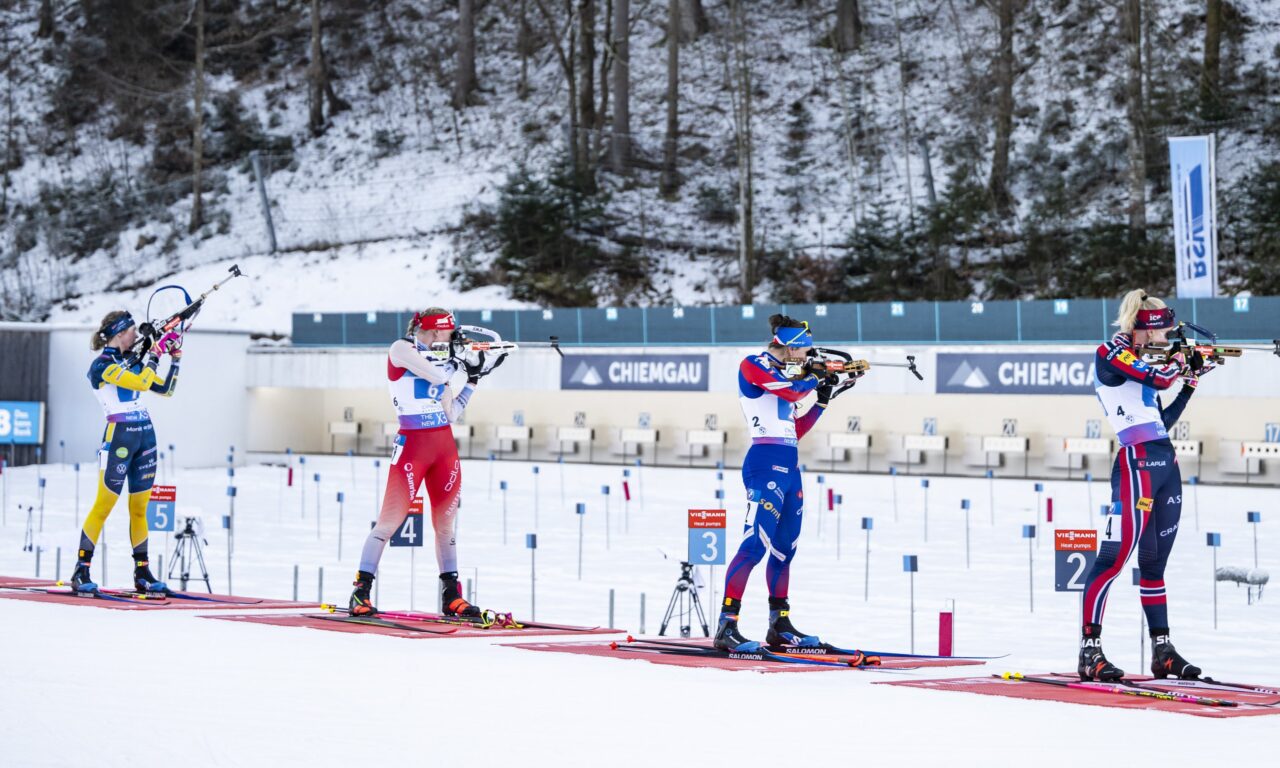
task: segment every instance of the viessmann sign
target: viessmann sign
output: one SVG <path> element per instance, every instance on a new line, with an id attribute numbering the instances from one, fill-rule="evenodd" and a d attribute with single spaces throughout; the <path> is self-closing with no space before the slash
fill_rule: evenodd
<path id="1" fill-rule="evenodd" d="M 1092 367 L 1094 358 L 1093 354 L 1067 353 L 938 353 L 936 393 L 981 394 L 1094 394 Z"/>
<path id="2" fill-rule="evenodd" d="M 561 364 L 561 390 L 611 390 L 708 391 L 709 355 L 593 355 L 567 354 Z"/>

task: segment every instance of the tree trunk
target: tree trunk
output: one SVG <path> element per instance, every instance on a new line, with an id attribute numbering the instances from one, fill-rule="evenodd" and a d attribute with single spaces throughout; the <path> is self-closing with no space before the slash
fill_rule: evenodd
<path id="1" fill-rule="evenodd" d="M 678 107 L 679 101 L 679 60 L 680 0 L 668 0 L 667 56 L 666 124 L 663 165 L 660 183 L 662 194 L 671 195 L 678 189 L 679 181 L 677 170 Z"/>
<path id="2" fill-rule="evenodd" d="M 320 136 L 324 130 L 324 83 L 325 75 L 321 45 L 321 20 L 319 0 L 311 0 L 310 19 L 310 37 L 308 77 L 309 111 L 309 128 L 312 136 Z"/>
<path id="3" fill-rule="evenodd" d="M 594 159 L 592 155 L 592 134 L 596 124 L 594 84 L 595 28 L 596 15 L 594 0 L 579 0 L 579 28 L 580 32 L 579 67 L 580 86 L 578 91 L 579 107 L 579 131 L 577 136 L 578 168 L 580 188 L 586 191 L 594 190 Z"/>
<path id="4" fill-rule="evenodd" d="M 994 208 L 1001 216 L 1008 213 L 1011 203 L 1008 187 L 1008 172 L 1014 104 L 1013 98 L 1014 60 L 1013 34 L 1014 22 L 1014 0 L 996 0 L 995 8 L 999 34 L 999 45 L 994 68 L 997 90 L 996 98 L 995 133 L 989 188 Z"/>
<path id="5" fill-rule="evenodd" d="M 691 42 L 710 30 L 710 26 L 708 18 L 699 0 L 679 0 L 680 10 L 679 42 Z"/>
<path id="6" fill-rule="evenodd" d="M 833 46 L 836 51 L 842 53 L 856 50 L 860 47 L 862 30 L 862 23 L 860 19 L 858 0 L 837 0 L 836 7 L 836 23 L 832 37 Z"/>
<path id="7" fill-rule="evenodd" d="M 528 77 L 528 61 L 532 46 L 532 31 L 528 22 L 527 7 L 527 0 L 519 0 L 518 30 L 516 43 L 520 59 L 520 70 L 516 96 L 521 100 L 526 100 L 530 92 Z"/>
<path id="8" fill-rule="evenodd" d="M 754 207 L 753 173 L 752 90 L 745 12 L 741 0 L 729 0 L 731 28 L 732 64 L 731 86 L 735 95 L 734 110 L 739 202 L 739 299 L 742 304 L 751 304 L 756 283 L 756 255 L 754 247 L 753 211 Z"/>
<path id="9" fill-rule="evenodd" d="M 905 167 L 905 182 L 909 207 L 909 216 L 913 225 L 915 212 L 911 165 L 911 136 L 910 123 L 907 111 L 907 70 L 903 45 L 899 12 L 898 0 L 893 0 L 893 10 L 895 34 L 897 47 L 900 88 L 900 117 L 903 134 L 903 147 Z"/>
<path id="10" fill-rule="evenodd" d="M 193 168 L 193 201 L 189 226 L 189 232 L 195 233 L 203 224 L 202 180 L 203 150 L 203 123 L 205 34 L 205 0 L 196 0 L 195 15 L 196 36 L 192 156 Z"/>
<path id="11" fill-rule="evenodd" d="M 455 108 L 462 109 L 469 105 L 471 97 L 476 88 L 477 77 L 475 64 L 476 50 L 475 27 L 475 0 L 458 0 L 459 18 L 457 37 L 457 70 L 455 78 L 454 101 Z"/>
<path id="12" fill-rule="evenodd" d="M 38 16 L 38 23 L 37 38 L 47 38 L 53 35 L 55 27 L 55 19 L 52 6 L 52 0 L 41 0 Z"/>
<path id="13" fill-rule="evenodd" d="M 1222 118 L 1222 104 L 1220 96 L 1220 53 L 1222 26 L 1222 0 L 1207 0 L 1203 67 L 1200 82 L 1200 103 L 1202 119 L 1213 120 Z"/>
<path id="14" fill-rule="evenodd" d="M 614 0 L 613 39 L 614 55 L 612 69 L 614 100 L 612 127 L 612 163 L 614 172 L 620 175 L 629 174 L 631 159 L 630 88 L 629 29 L 629 12 L 630 0 Z"/>
<path id="15" fill-rule="evenodd" d="M 592 155 L 593 166 L 597 166 L 603 158 L 603 145 L 606 123 L 608 119 L 611 81 L 610 74 L 613 63 L 613 15 L 614 11 L 613 0 L 606 0 L 604 11 L 604 35 L 599 64 L 598 80 L 600 93 L 598 106 L 595 113 L 595 120 L 593 128 Z"/>
<path id="16" fill-rule="evenodd" d="M 1147 129 L 1143 98 L 1142 20 L 1141 0 L 1125 0 L 1122 25 L 1127 47 L 1126 100 L 1127 114 L 1130 130 L 1128 141 L 1129 171 L 1129 201 L 1127 211 L 1130 234 L 1136 239 L 1145 239 L 1146 219 L 1145 193 L 1147 168 L 1146 153 Z"/>

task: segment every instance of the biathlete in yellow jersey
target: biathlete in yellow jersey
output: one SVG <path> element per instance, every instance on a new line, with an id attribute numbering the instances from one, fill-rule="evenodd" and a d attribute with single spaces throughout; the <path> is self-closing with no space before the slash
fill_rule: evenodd
<path id="1" fill-rule="evenodd" d="M 144 391 L 168 397 L 175 392 L 179 369 L 181 336 L 174 333 L 165 334 L 150 350 L 144 360 L 131 361 L 127 353 L 137 341 L 138 333 L 133 319 L 127 311 L 107 313 L 91 342 L 91 349 L 100 352 L 88 371 L 89 382 L 106 415 L 107 423 L 99 456 L 99 484 L 96 497 L 83 525 L 77 563 L 72 579 L 74 591 L 93 593 L 99 588 L 90 577 L 90 567 L 96 545 L 104 525 L 127 481 L 129 486 L 130 536 L 135 564 L 134 583 L 138 592 L 165 592 L 168 588 L 151 574 L 148 561 L 148 531 L 146 512 L 157 468 L 157 444 L 150 416 L 140 398 Z M 168 372 L 163 381 L 157 371 L 161 355 L 168 353 L 170 360 Z"/>

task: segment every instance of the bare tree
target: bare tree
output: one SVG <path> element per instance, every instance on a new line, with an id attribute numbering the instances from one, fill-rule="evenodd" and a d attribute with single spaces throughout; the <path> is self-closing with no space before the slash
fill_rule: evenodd
<path id="1" fill-rule="evenodd" d="M 526 99 L 530 93 L 528 77 L 528 60 L 533 48 L 533 39 L 532 30 L 529 24 L 527 9 L 527 0 L 519 0 L 518 13 L 517 49 L 520 59 L 520 70 L 517 91 L 517 95 L 520 100 Z"/>
<path id="2" fill-rule="evenodd" d="M 857 50 L 861 45 L 862 23 L 860 17 L 858 0 L 836 0 L 836 24 L 833 30 L 832 37 L 833 48 L 838 52 L 842 53 Z"/>
<path id="3" fill-rule="evenodd" d="M 911 127 L 906 107 L 907 97 L 907 68 L 902 36 L 902 30 L 899 12 L 898 0 L 893 0 L 893 17 L 898 59 L 900 93 L 899 106 L 900 118 L 903 135 L 903 152 L 906 173 L 905 178 L 909 209 L 909 215 L 913 223 L 915 210 L 911 166 Z"/>
<path id="4" fill-rule="evenodd" d="M 202 174 L 203 166 L 203 106 L 205 91 L 204 77 L 205 39 L 205 0 L 195 0 L 195 19 L 196 33 L 192 156 L 193 201 L 189 225 L 189 232 L 196 232 L 203 224 Z"/>
<path id="5" fill-rule="evenodd" d="M 579 132 L 575 137 L 578 155 L 577 168 L 581 189 L 594 190 L 594 159 L 592 155 L 592 134 L 596 124 L 594 80 L 595 33 L 596 11 L 595 0 L 579 0 L 578 10 L 579 32 L 579 61 L 578 72 L 580 80 L 578 91 L 579 105 Z"/>
<path id="6" fill-rule="evenodd" d="M 455 108 L 462 109 L 469 105 L 471 98 L 477 86 L 476 63 L 475 10 L 475 0 L 458 0 L 459 18 L 457 33 L 457 70 L 455 78 L 454 101 Z"/>
<path id="7" fill-rule="evenodd" d="M 683 43 L 693 41 L 710 30 L 709 20 L 700 0 L 679 0 L 680 6 L 680 20 L 679 41 Z"/>
<path id="8" fill-rule="evenodd" d="M 1130 130 L 1128 138 L 1129 178 L 1129 202 L 1127 209 L 1130 233 L 1137 239 L 1145 239 L 1146 219 L 1146 206 L 1145 201 L 1147 168 L 1146 151 L 1147 127 L 1143 96 L 1142 7 L 1141 0 L 1125 0 L 1121 9 L 1122 29 L 1126 46 L 1126 112 Z"/>
<path id="9" fill-rule="evenodd" d="M 55 19 L 52 4 L 52 0 L 40 0 L 40 6 L 38 14 L 38 21 L 37 38 L 46 38 L 50 37 L 54 34 L 55 24 Z"/>
<path id="10" fill-rule="evenodd" d="M 630 54 L 629 47 L 630 29 L 629 20 L 630 0 L 613 0 L 613 31 L 612 44 L 613 54 L 612 73 L 614 97 L 611 155 L 613 171 L 620 175 L 629 173 L 631 161 L 630 87 Z"/>
<path id="11" fill-rule="evenodd" d="M 1207 120 L 1221 118 L 1220 79 L 1220 51 L 1223 15 L 1222 0 L 1207 0 L 1205 30 L 1203 64 L 1199 86 L 1201 117 Z"/>
<path id="12" fill-rule="evenodd" d="M 754 246 L 753 127 L 753 92 L 748 43 L 746 11 L 741 0 L 728 0 L 730 28 L 728 38 L 729 51 L 725 55 L 726 77 L 733 109 L 734 132 L 738 177 L 739 270 L 739 301 L 744 304 L 752 303 L 756 277 L 756 255 Z"/>
<path id="13" fill-rule="evenodd" d="M 310 41 L 309 64 L 307 72 L 309 91 L 309 128 L 313 136 L 320 136 L 325 128 L 324 106 L 327 99 L 330 116 L 350 108 L 350 104 L 338 96 L 333 88 L 331 75 L 324 56 L 322 41 L 323 28 L 319 0 L 310 0 Z"/>
<path id="14" fill-rule="evenodd" d="M 999 39 L 994 65 L 996 88 L 995 134 L 990 177 L 988 188 L 995 210 L 1002 215 L 1008 213 L 1011 203 L 1008 182 L 1008 175 L 1014 105 L 1013 90 L 1015 63 L 1014 58 L 1013 35 L 1015 16 L 1015 0 L 992 0 L 991 6 L 996 17 Z"/>
<path id="15" fill-rule="evenodd" d="M 663 194 L 671 195 L 678 189 L 679 181 L 677 170 L 679 86 L 679 64 L 680 0 L 668 0 L 668 21 L 666 33 L 667 55 L 666 124 L 663 164 L 660 185 Z"/>
<path id="16" fill-rule="evenodd" d="M 569 125 L 569 155 L 573 164 L 575 178 L 579 175 L 577 140 L 579 132 L 579 101 L 577 91 L 576 56 L 573 0 L 564 0 L 565 15 L 566 19 L 563 33 L 557 31 L 557 22 L 544 0 L 533 0 L 546 24 L 567 85 Z M 569 41 L 567 49 L 561 39 L 563 37 Z"/>

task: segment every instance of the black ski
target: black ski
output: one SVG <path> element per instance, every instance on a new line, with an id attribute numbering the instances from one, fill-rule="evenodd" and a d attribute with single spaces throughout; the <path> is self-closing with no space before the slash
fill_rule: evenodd
<path id="1" fill-rule="evenodd" d="M 867 668 L 851 661 L 840 661 L 828 659 L 807 658 L 775 653 L 762 646 L 746 650 L 725 650 L 713 647 L 689 645 L 672 641 L 665 641 L 628 638 L 626 648 L 630 650 L 677 655 L 710 657 L 736 660 L 804 664 L 848 668 Z M 615 642 L 609 645 L 614 650 L 624 647 Z"/>
<path id="2" fill-rule="evenodd" d="M 443 635 L 454 634 L 458 628 L 439 629 L 403 624 L 373 617 L 334 615 L 320 615 L 315 618 L 331 621 L 372 626 L 415 632 Z"/>

